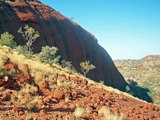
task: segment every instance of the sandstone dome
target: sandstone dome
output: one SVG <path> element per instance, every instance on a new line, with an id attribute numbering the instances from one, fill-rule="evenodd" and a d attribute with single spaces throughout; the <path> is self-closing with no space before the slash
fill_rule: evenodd
<path id="1" fill-rule="evenodd" d="M 79 66 L 80 62 L 88 60 L 97 67 L 86 76 L 96 81 L 103 80 L 105 84 L 121 90 L 125 90 L 126 83 L 123 77 L 119 72 L 115 66 L 111 58 L 104 48 L 99 45 L 97 40 L 94 35 L 84 29 L 79 25 L 61 14 L 52 8 L 42 3 L 37 0 L 15 0 L 16 2 L 5 2 L 2 0 L 0 3 L 0 34 L 7 31 L 14 35 L 16 40 L 17 44 L 25 44 L 25 40 L 21 36 L 20 34 L 17 34 L 17 30 L 22 26 L 26 24 L 33 27 L 40 32 L 40 36 L 38 39 L 33 45 L 33 49 L 35 52 L 39 52 L 42 46 L 48 45 L 51 46 L 55 46 L 59 49 L 59 53 L 62 57 L 64 59 L 72 62 L 73 66 L 80 72 Z"/>

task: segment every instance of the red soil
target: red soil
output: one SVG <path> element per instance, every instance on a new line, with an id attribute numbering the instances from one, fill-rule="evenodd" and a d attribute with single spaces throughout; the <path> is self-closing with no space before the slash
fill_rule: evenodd
<path id="1" fill-rule="evenodd" d="M 36 95 L 32 95 L 33 100 L 35 96 L 39 96 L 37 103 L 37 108 L 32 109 L 27 111 L 26 107 L 16 103 L 16 101 L 11 100 L 12 96 L 16 96 L 18 92 L 23 88 L 22 84 L 28 83 L 30 84 L 34 84 L 34 78 L 33 78 L 19 70 L 18 67 L 10 62 L 8 62 L 3 69 L 3 71 L 0 75 L 1 86 L 0 91 L 1 92 L 0 97 L 0 114 L 5 120 L 9 120 L 14 117 L 16 120 L 21 119 L 25 119 L 29 115 L 35 120 L 64 120 L 67 118 L 70 120 L 75 120 L 74 111 L 78 106 L 82 106 L 86 109 L 79 119 L 84 120 L 93 120 L 97 119 L 100 120 L 104 120 L 104 116 L 100 113 L 105 107 L 109 108 L 112 112 L 123 113 L 126 120 L 156 120 L 160 119 L 160 109 L 156 106 L 150 103 L 146 103 L 124 95 L 125 94 L 119 94 L 113 91 L 108 91 L 102 88 L 99 88 L 93 85 L 89 85 L 87 81 L 78 77 L 74 75 L 70 75 L 68 78 L 65 74 L 63 75 L 58 75 L 57 80 L 43 80 L 38 84 L 36 84 L 38 88 Z M 5 78 L 6 71 L 10 72 L 14 70 L 15 72 L 8 77 L 8 79 Z M 62 83 L 64 83 L 64 87 L 63 85 L 58 87 L 57 84 L 58 79 Z M 57 86 L 54 90 L 52 92 L 50 84 Z M 24 71 L 29 71 L 26 66 Z M 25 99 L 25 94 L 21 99 Z M 65 85 L 65 83 L 70 83 L 69 85 Z M 24 78 L 23 82 L 20 81 Z"/>

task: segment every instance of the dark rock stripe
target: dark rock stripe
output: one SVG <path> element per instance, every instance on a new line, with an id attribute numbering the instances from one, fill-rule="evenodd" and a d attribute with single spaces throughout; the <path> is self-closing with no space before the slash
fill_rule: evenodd
<path id="1" fill-rule="evenodd" d="M 85 30 L 77 24 L 62 15 L 53 9 L 39 2 L 28 2 L 8 3 L 0 2 L 0 34 L 7 31 L 15 35 L 16 40 L 18 44 L 24 44 L 25 40 L 21 36 L 21 35 L 17 33 L 18 28 L 27 24 L 33 27 L 40 32 L 40 37 L 33 45 L 34 51 L 39 52 L 42 46 L 48 45 L 51 46 L 55 46 L 59 49 L 59 53 L 62 57 L 62 58 L 72 62 L 78 71 L 80 71 L 80 66 L 79 65 L 81 61 L 88 60 L 96 66 L 96 69 L 88 73 L 88 77 L 97 81 L 104 80 L 105 84 L 119 89 L 121 90 L 125 90 L 126 83 L 121 75 L 115 66 L 107 52 L 97 43 L 97 40 L 92 34 Z"/>

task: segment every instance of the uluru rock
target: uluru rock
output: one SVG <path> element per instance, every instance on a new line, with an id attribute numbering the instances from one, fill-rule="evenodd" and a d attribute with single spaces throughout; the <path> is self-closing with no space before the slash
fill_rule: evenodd
<path id="1" fill-rule="evenodd" d="M 59 53 L 64 60 L 72 61 L 73 66 L 80 72 L 79 66 L 80 62 L 88 60 L 97 67 L 86 76 L 92 79 L 98 81 L 103 80 L 105 84 L 121 90 L 125 90 L 126 83 L 122 76 L 117 69 L 114 64 L 112 60 L 106 51 L 98 43 L 96 38 L 92 34 L 85 30 L 80 26 L 58 12 L 52 8 L 48 6 L 43 4 L 37 0 L 18 0 L 21 2 L 6 2 L 0 1 L 0 34 L 7 31 L 14 35 L 16 40 L 17 44 L 25 44 L 25 41 L 20 34 L 17 34 L 18 29 L 26 24 L 33 27 L 40 32 L 40 36 L 38 39 L 33 45 L 33 49 L 35 52 L 39 52 L 43 46 L 47 45 L 51 46 L 55 46 L 59 49 Z"/>

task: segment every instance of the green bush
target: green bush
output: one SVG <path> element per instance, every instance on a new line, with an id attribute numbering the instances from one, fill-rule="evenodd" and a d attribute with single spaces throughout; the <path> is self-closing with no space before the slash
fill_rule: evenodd
<path id="1" fill-rule="evenodd" d="M 38 54 L 38 58 L 42 61 L 40 62 L 43 62 L 51 64 L 55 63 L 59 63 L 60 56 L 58 56 L 56 55 L 58 50 L 56 47 L 52 47 L 46 46 L 44 47 L 42 47 L 42 51 Z"/>
<path id="2" fill-rule="evenodd" d="M 19 53 L 24 55 L 25 56 L 29 58 L 33 55 L 33 52 L 31 51 L 29 52 L 26 46 L 17 46 L 16 49 Z"/>
<path id="3" fill-rule="evenodd" d="M 16 42 L 14 40 L 14 36 L 8 32 L 4 32 L 4 33 L 0 35 L 0 44 L 3 45 L 10 46 L 8 47 L 14 48 L 16 46 Z"/>

